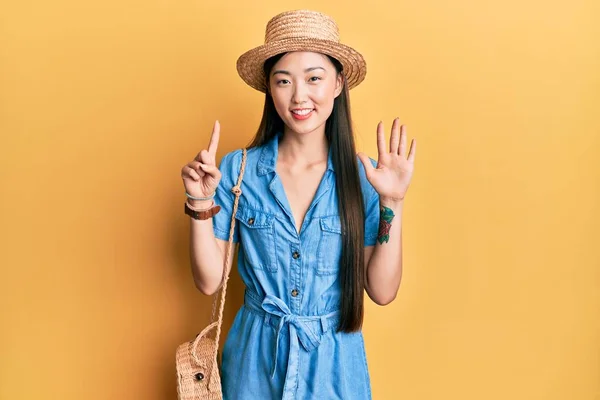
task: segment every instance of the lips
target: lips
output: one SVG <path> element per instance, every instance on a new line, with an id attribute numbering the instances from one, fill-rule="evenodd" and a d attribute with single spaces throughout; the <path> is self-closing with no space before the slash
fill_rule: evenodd
<path id="1" fill-rule="evenodd" d="M 299 115 L 305 115 L 309 113 L 309 112 L 313 110 L 312 108 L 304 108 L 300 109 L 295 109 L 291 110 L 291 112 Z"/>
<path id="2" fill-rule="evenodd" d="M 304 120 L 309 118 L 313 113 L 314 109 L 297 109 L 291 110 L 292 115 L 295 119 L 300 120 Z"/>

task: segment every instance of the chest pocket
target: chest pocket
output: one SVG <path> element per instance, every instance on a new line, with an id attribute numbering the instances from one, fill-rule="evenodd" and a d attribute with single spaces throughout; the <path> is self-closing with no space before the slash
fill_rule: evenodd
<path id="1" fill-rule="evenodd" d="M 245 207 L 240 206 L 236 215 L 236 219 L 240 222 L 239 226 L 240 230 L 240 239 L 244 251 L 244 255 L 249 266 L 254 269 L 275 272 L 277 271 L 276 254 L 276 247 L 274 227 L 275 219 L 272 215 Z"/>
<path id="2" fill-rule="evenodd" d="M 339 216 L 320 217 L 320 238 L 317 250 L 317 275 L 326 275 L 337 274 L 340 269 L 340 263 L 342 247 L 342 234 L 340 218 Z"/>

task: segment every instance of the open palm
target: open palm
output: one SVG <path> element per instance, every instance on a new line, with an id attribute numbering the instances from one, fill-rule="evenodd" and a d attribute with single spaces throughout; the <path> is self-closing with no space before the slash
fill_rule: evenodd
<path id="1" fill-rule="evenodd" d="M 410 150 L 407 158 L 406 151 L 406 134 L 404 125 L 400 126 L 399 118 L 396 118 L 393 123 L 390 139 L 389 148 L 389 152 L 386 146 L 383 122 L 378 123 L 377 130 L 378 162 L 377 167 L 373 167 L 372 163 L 367 155 L 363 153 L 357 153 L 365 168 L 367 178 L 381 198 L 399 201 L 404 199 L 412 178 L 416 151 L 416 140 L 412 139 Z"/>

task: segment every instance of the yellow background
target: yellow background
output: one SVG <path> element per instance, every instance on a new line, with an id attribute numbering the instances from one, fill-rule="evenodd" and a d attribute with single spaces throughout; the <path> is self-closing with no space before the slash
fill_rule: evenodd
<path id="1" fill-rule="evenodd" d="M 262 43 L 266 21 L 281 10 L 310 7 L 333 15 L 341 28 L 342 40 L 362 51 L 368 62 L 367 79 L 351 94 L 359 148 L 376 158 L 375 124 L 383 118 L 387 130 L 398 115 L 419 143 L 414 179 L 406 201 L 403 225 L 405 253 L 403 282 L 396 302 L 383 308 L 368 301 L 364 328 L 374 399 L 442 400 L 600 400 L 600 163 L 597 155 L 600 148 L 600 4 L 596 1 L 428 1 L 308 2 L 124 1 L 57 1 L 6 1 L 0 7 L 0 246 L 0 399 L 114 399 L 175 400 L 175 346 L 191 338 L 208 320 L 210 299 L 195 290 L 188 264 L 188 218 L 183 213 L 184 196 L 179 169 L 207 144 L 214 119 L 222 121 L 222 138 L 217 157 L 246 144 L 255 132 L 261 113 L 262 95 L 246 86 L 237 75 L 234 62 L 243 51 Z M 234 272 L 228 299 L 227 326 L 242 300 L 239 276 Z"/>

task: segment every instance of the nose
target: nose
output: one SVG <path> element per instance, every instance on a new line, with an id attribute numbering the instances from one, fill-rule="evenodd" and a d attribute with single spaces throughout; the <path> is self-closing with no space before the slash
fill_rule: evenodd
<path id="1" fill-rule="evenodd" d="M 299 83 L 295 85 L 294 84 L 294 89 L 292 97 L 292 102 L 299 105 L 300 104 L 305 103 L 307 102 L 308 92 L 306 85 L 303 83 Z"/>

